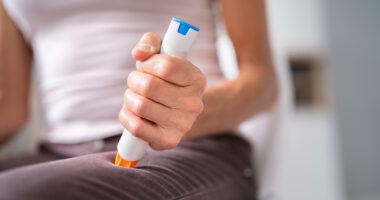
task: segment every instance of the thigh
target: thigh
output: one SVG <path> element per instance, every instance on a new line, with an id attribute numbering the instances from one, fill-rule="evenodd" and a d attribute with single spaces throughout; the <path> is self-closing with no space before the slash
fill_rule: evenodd
<path id="1" fill-rule="evenodd" d="M 103 152 L 112 150 L 116 149 L 117 144 L 120 136 L 113 136 L 100 140 L 81 143 L 75 144 L 60 144 L 44 143 L 39 146 L 38 152 L 31 154 L 24 155 L 17 157 L 8 159 L 0 160 L 0 172 L 7 170 L 34 164 L 57 160 L 66 158 L 75 157 L 80 155 L 84 155 L 97 152 Z M 97 141 L 101 141 L 101 145 L 102 145 L 100 149 L 94 149 L 94 142 L 99 142 Z"/>
<path id="2" fill-rule="evenodd" d="M 14 168 L 35 164 L 51 161 L 60 159 L 61 157 L 58 156 L 48 152 L 42 151 L 37 153 L 36 153 L 13 158 L 9 159 L 0 160 L 0 173 L 6 170 L 14 169 Z"/>
<path id="3" fill-rule="evenodd" d="M 114 166 L 113 161 L 115 152 L 109 152 L 56 161 L 9 171 L 0 175 L 0 194 L 4 194 L 6 199 L 116 199 L 250 199 L 254 197 L 255 188 L 250 159 L 250 146 L 243 140 L 231 134 L 184 142 L 175 149 L 160 152 L 150 151 L 135 169 L 127 169 Z"/>

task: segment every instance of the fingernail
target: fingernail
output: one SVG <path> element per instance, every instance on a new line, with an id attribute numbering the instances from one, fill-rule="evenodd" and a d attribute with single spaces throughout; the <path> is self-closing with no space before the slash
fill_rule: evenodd
<path id="1" fill-rule="evenodd" d="M 148 53 L 151 52 L 152 47 L 150 45 L 144 44 L 138 44 L 136 47 L 136 49 L 142 52 Z"/>

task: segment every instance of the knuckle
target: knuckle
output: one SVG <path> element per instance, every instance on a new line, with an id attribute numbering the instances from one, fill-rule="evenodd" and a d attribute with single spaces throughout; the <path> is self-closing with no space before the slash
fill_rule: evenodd
<path id="1" fill-rule="evenodd" d="M 204 104 L 202 100 L 199 100 L 195 110 L 198 114 L 202 113 L 204 109 Z"/>
<path id="2" fill-rule="evenodd" d="M 131 71 L 128 75 L 128 79 L 127 77 L 128 81 L 132 79 L 133 79 L 134 75 L 135 72 L 136 74 L 136 70 Z"/>
<path id="3" fill-rule="evenodd" d="M 167 149 L 171 149 L 176 147 L 178 145 L 176 143 L 172 142 L 167 142 L 166 146 L 164 147 Z"/>
<path id="4" fill-rule="evenodd" d="M 139 137 L 142 135 L 143 127 L 143 123 L 141 119 L 136 119 L 132 120 L 129 120 L 129 126 L 127 128 L 134 136 Z"/>
<path id="5" fill-rule="evenodd" d="M 135 83 L 134 85 L 134 83 L 137 78 L 138 81 L 137 77 L 137 73 L 139 73 L 135 70 L 133 71 L 128 74 L 127 81 L 127 86 L 130 88 L 134 88 Z"/>
<path id="6" fill-rule="evenodd" d="M 166 150 L 164 148 L 159 145 L 152 143 L 150 145 L 151 148 L 157 151 Z"/>
<path id="7" fill-rule="evenodd" d="M 152 49 L 153 47 L 154 52 L 158 52 L 160 48 L 159 43 L 160 45 L 161 39 L 161 38 L 158 33 L 152 32 L 148 32 L 144 34 L 142 38 L 143 43 L 151 45 Z"/>
<path id="8" fill-rule="evenodd" d="M 153 92 L 154 90 L 155 92 L 155 81 L 154 77 L 148 77 L 144 79 L 141 90 L 141 95 L 146 96 L 150 96 Z"/>
<path id="9" fill-rule="evenodd" d="M 134 113 L 137 115 L 141 116 L 144 115 L 147 103 L 147 100 L 140 98 L 138 99 L 136 99 L 133 104 L 133 108 L 132 108 Z"/>
<path id="10" fill-rule="evenodd" d="M 132 86 L 133 78 L 133 74 L 132 73 L 134 72 L 130 72 L 128 75 L 127 80 L 127 86 L 130 88 Z"/>
<path id="11" fill-rule="evenodd" d="M 192 127 L 192 123 L 191 123 L 187 120 L 183 120 L 179 122 L 178 125 L 178 130 L 183 133 L 185 133 L 189 131 L 190 131 L 190 130 Z"/>
<path id="12" fill-rule="evenodd" d="M 179 141 L 177 138 L 173 138 L 168 140 L 167 140 L 160 146 L 164 149 L 172 149 L 176 147 L 178 145 Z"/>
<path id="13" fill-rule="evenodd" d="M 199 71 L 199 73 L 196 73 L 195 78 L 195 83 L 200 87 L 202 91 L 205 89 L 207 82 L 207 80 L 205 76 L 202 72 Z"/>
<path id="14" fill-rule="evenodd" d="M 118 115 L 119 122 L 122 123 L 123 126 L 125 123 L 125 118 L 123 112 L 125 111 L 121 110 Z"/>
<path id="15" fill-rule="evenodd" d="M 143 36 L 144 38 L 148 38 L 159 39 L 160 38 L 158 34 L 154 32 L 146 32 Z"/>
<path id="16" fill-rule="evenodd" d="M 189 111 L 196 114 L 200 114 L 204 109 L 204 104 L 202 100 L 198 98 L 196 100 L 192 101 L 191 105 L 189 107 Z"/>
<path id="17" fill-rule="evenodd" d="M 127 100 L 128 102 L 129 91 L 128 90 L 130 89 L 127 89 L 124 93 L 123 98 L 124 102 L 123 106 L 126 105 Z"/>
<path id="18" fill-rule="evenodd" d="M 161 74 L 159 75 L 163 77 L 167 77 L 171 74 L 175 67 L 175 63 L 174 59 L 169 56 L 166 56 L 162 58 L 160 67 L 159 68 L 159 72 L 157 73 Z"/>

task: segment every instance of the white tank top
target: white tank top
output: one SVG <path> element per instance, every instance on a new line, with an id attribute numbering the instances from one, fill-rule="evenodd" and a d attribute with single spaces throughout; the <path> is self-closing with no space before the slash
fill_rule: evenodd
<path id="1" fill-rule="evenodd" d="M 135 69 L 135 63 L 129 53 L 145 31 L 152 31 L 163 35 L 172 17 L 176 16 L 201 28 L 201 33 L 189 56 L 190 60 L 206 74 L 209 84 L 224 79 L 218 63 L 215 44 L 216 37 L 213 14 L 211 8 L 211 0 L 67 0 L 63 1 L 41 0 L 3 0 L 6 9 L 32 47 L 34 54 L 34 66 L 37 73 L 39 90 L 41 97 L 44 114 L 45 140 L 54 143 L 75 143 L 93 140 L 120 134 L 123 128 L 118 121 L 118 115 L 123 99 L 123 94 L 126 89 L 126 79 L 129 72 Z"/>

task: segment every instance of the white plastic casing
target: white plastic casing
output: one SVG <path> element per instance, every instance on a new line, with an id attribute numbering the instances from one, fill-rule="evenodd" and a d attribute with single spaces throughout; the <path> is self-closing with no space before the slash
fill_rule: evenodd
<path id="1" fill-rule="evenodd" d="M 161 47 L 161 54 L 171 55 L 175 56 L 186 57 L 196 39 L 199 32 L 198 28 L 187 23 L 177 18 L 173 18 L 164 37 Z M 145 153 L 148 146 L 148 143 L 141 139 L 136 137 L 127 130 L 125 128 L 118 144 L 117 150 L 121 157 L 125 160 L 132 161 L 136 161 L 142 159 Z"/>
<path id="2" fill-rule="evenodd" d="M 120 156 L 125 160 L 131 161 L 135 161 L 139 160 L 143 157 L 148 146 L 147 142 L 141 139 L 136 137 L 132 134 L 126 129 L 124 129 L 123 133 L 119 141 L 117 148 L 117 150 Z"/>
<path id="3" fill-rule="evenodd" d="M 181 25 L 178 19 L 174 18 L 173 18 L 169 26 L 162 43 L 161 48 L 161 54 L 173 55 L 174 56 L 187 57 L 187 53 L 189 52 L 199 33 L 199 29 L 195 30 L 190 27 L 186 27 L 189 28 L 187 32 L 186 34 L 183 30 L 182 34 L 177 31 L 180 29 L 180 25 Z M 187 35 L 182 35 L 185 34 Z"/>

